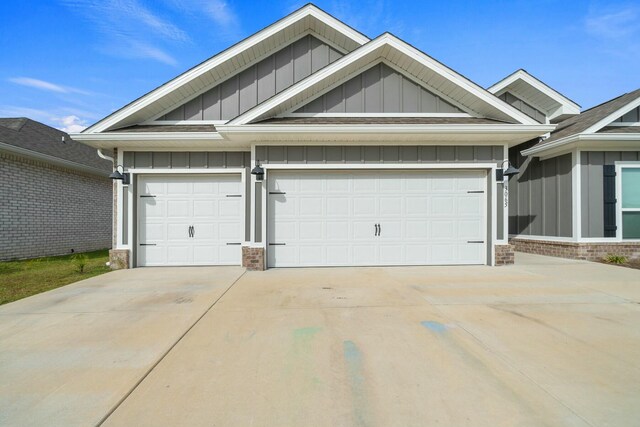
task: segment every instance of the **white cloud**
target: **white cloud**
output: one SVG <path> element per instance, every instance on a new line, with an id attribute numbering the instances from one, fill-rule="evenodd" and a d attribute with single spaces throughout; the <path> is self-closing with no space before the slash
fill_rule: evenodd
<path id="1" fill-rule="evenodd" d="M 42 80 L 32 78 L 28 77 L 14 77 L 7 80 L 10 82 L 21 85 L 38 89 L 60 93 L 76 93 L 86 95 L 90 95 L 90 93 L 86 91 L 72 87 L 64 86 Z"/>
<path id="2" fill-rule="evenodd" d="M 71 115 L 63 117 L 55 118 L 52 120 L 58 124 L 57 128 L 65 132 L 70 133 L 76 133 L 81 131 L 87 128 L 88 124 L 85 120 L 80 119 L 77 115 Z"/>
<path id="3" fill-rule="evenodd" d="M 609 12 L 601 9 L 591 9 L 589 16 L 585 20 L 586 31 L 593 35 L 608 38 L 622 38 L 631 35 L 640 29 L 640 8 L 632 6 Z"/>
<path id="4" fill-rule="evenodd" d="M 238 17 L 226 1 L 222 0 L 166 0 L 167 3 L 183 13 L 194 15 L 200 15 L 204 14 L 208 18 L 221 27 L 228 29 L 232 27 L 237 27 L 238 23 Z"/>
<path id="5" fill-rule="evenodd" d="M 162 43 L 167 42 L 182 43 L 191 41 L 189 35 L 179 27 L 142 4 L 139 0 L 59 0 L 82 15 L 89 21 L 93 23 L 96 29 L 106 37 L 106 42 L 99 44 L 98 49 L 111 55 L 130 58 L 135 57 L 155 60 L 170 65 L 176 65 L 177 61 L 157 46 Z"/>

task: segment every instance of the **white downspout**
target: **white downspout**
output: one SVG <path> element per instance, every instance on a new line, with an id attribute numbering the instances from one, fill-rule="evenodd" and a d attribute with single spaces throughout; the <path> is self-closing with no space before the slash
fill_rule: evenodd
<path id="1" fill-rule="evenodd" d="M 109 160 L 113 163 L 111 164 L 115 163 L 114 158 L 106 155 L 100 151 L 103 149 L 97 149 L 97 153 L 99 157 L 106 160 Z"/>

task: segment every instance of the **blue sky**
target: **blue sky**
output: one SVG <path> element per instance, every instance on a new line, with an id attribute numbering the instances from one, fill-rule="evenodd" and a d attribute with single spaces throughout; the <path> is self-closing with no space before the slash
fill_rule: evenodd
<path id="1" fill-rule="evenodd" d="M 293 1 L 155 0 L 5 0 L 0 3 L 0 117 L 26 116 L 69 131 L 78 131 L 200 62 L 259 30 L 305 4 Z M 317 1 L 316 5 L 372 38 L 385 31 L 391 32 L 486 88 L 518 68 L 523 68 L 586 108 L 640 87 L 640 3 L 608 1 L 457 1 L 399 0 L 343 1 Z"/>

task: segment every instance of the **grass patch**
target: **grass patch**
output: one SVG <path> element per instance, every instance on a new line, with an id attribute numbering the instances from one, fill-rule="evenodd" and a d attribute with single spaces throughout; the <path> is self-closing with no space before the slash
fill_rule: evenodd
<path id="1" fill-rule="evenodd" d="M 79 254 L 39 258 L 27 260 L 0 262 L 0 305 L 15 301 L 33 295 L 63 286 L 81 280 L 99 275 L 111 271 L 105 264 L 108 260 L 108 249 Z"/>

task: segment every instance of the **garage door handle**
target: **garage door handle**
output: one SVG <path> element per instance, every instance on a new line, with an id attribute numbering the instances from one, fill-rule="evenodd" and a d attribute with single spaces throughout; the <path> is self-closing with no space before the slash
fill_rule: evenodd
<path id="1" fill-rule="evenodd" d="M 467 193 L 484 193 L 484 191 L 482 190 L 475 190 L 471 191 L 467 191 Z"/>
<path id="2" fill-rule="evenodd" d="M 241 243 L 226 243 L 226 245 L 241 245 Z"/>
<path id="3" fill-rule="evenodd" d="M 152 244 L 140 243 L 140 246 L 156 246 L 156 244 Z"/>
<path id="4" fill-rule="evenodd" d="M 273 192 L 269 192 L 270 195 L 283 195 L 287 193 L 285 192 L 281 192 L 275 191 Z"/>
<path id="5" fill-rule="evenodd" d="M 269 246 L 282 246 L 286 245 L 286 243 L 269 243 Z"/>
<path id="6" fill-rule="evenodd" d="M 242 197 L 242 195 L 226 195 L 227 198 L 234 197 Z"/>
<path id="7" fill-rule="evenodd" d="M 484 241 L 474 240 L 470 241 L 467 241 L 467 243 L 477 243 L 481 244 L 485 242 Z"/>

